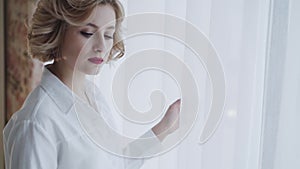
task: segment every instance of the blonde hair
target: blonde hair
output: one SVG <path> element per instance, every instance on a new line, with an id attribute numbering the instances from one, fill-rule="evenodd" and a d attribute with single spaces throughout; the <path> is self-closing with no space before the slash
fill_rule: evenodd
<path id="1" fill-rule="evenodd" d="M 121 38 L 121 24 L 123 20 L 124 15 L 124 11 L 121 3 L 117 0 L 40 0 L 34 13 L 31 22 L 28 27 L 28 35 L 27 39 L 28 49 L 29 54 L 34 58 L 36 58 L 44 62 L 54 60 L 60 60 L 62 57 L 60 48 L 63 42 L 65 32 L 68 25 L 80 26 L 91 14 L 94 8 L 98 5 L 104 5 L 108 4 L 112 6 L 116 14 L 116 30 L 113 37 L 114 44 L 110 53 L 108 60 L 112 60 L 120 58 L 124 55 L 125 51 L 123 40 Z"/>

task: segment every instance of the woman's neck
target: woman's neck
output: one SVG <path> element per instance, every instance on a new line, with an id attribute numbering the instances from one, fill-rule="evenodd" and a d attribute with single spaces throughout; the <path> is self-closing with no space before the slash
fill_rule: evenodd
<path id="1" fill-rule="evenodd" d="M 75 93 L 80 97 L 84 97 L 85 87 L 85 74 L 82 73 L 71 68 L 60 62 L 55 62 L 52 64 L 47 66 L 48 69 L 58 78 L 71 90 Z"/>

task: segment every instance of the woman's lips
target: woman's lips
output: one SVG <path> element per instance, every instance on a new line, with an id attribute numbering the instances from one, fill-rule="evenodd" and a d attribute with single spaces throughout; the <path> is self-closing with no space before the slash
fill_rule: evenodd
<path id="1" fill-rule="evenodd" d="M 90 58 L 87 60 L 95 64 L 101 64 L 103 61 L 103 59 L 99 57 L 92 57 L 94 58 Z"/>

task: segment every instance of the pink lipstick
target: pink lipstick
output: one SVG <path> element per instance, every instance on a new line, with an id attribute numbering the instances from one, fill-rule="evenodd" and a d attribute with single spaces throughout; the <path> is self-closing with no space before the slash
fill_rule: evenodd
<path id="1" fill-rule="evenodd" d="M 92 57 L 94 58 L 90 58 L 87 60 L 95 64 L 101 64 L 104 60 L 102 58 L 98 57 Z"/>

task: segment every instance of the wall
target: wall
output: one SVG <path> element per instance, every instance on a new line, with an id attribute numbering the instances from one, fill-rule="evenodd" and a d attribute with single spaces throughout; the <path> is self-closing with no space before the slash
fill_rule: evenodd
<path id="1" fill-rule="evenodd" d="M 4 70 L 5 66 L 4 61 L 5 63 L 4 54 L 4 13 L 4 0 L 1 0 L 0 3 L 0 44 L 0 130 L 2 131 L 4 124 L 5 114 L 4 116 L 5 110 L 5 97 L 4 93 L 5 77 Z M 2 133 L 1 131 L 0 138 L 0 169 L 4 169 L 4 161 L 3 152 Z"/>
<path id="2" fill-rule="evenodd" d="M 5 24 L 7 32 L 6 33 L 6 68 L 5 72 L 6 76 L 6 121 L 8 121 L 12 114 L 20 108 L 28 94 L 36 84 L 41 75 L 40 72 L 42 71 L 33 71 L 38 69 L 41 70 L 42 64 L 36 61 L 33 61 L 28 55 L 26 49 L 26 33 L 27 31 L 25 25 L 31 15 L 34 8 L 34 1 L 29 1 L 7 0 L 6 3 L 6 24 Z"/>

